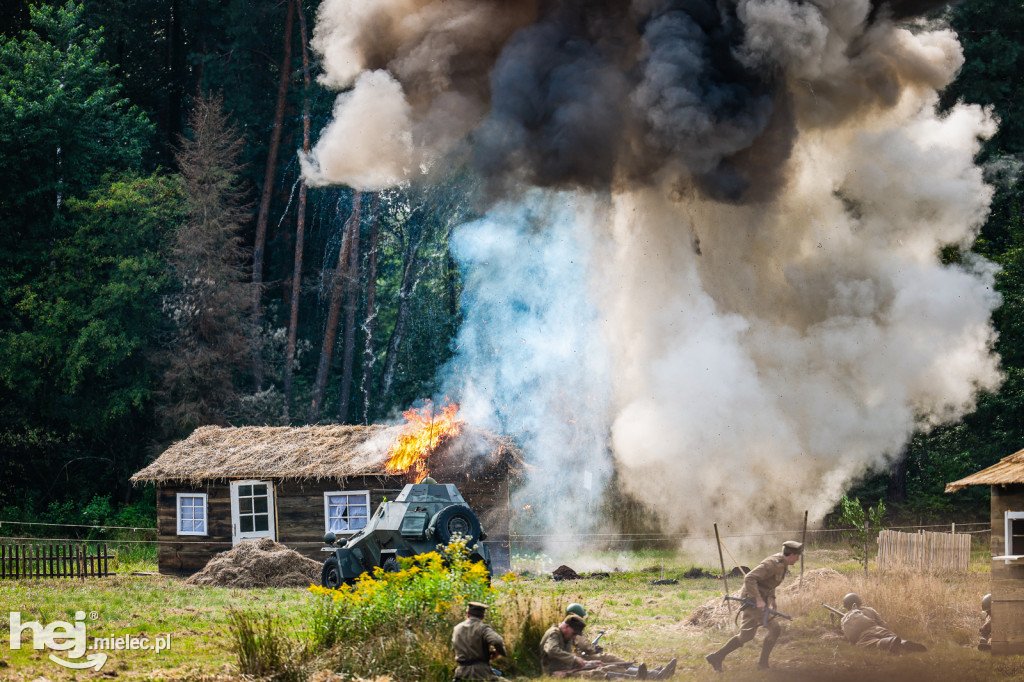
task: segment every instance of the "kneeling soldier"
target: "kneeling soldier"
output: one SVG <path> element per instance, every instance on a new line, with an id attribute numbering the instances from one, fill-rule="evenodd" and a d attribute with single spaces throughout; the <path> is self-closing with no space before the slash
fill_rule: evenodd
<path id="1" fill-rule="evenodd" d="M 500 676 L 491 668 L 490 659 L 506 655 L 503 640 L 488 624 L 482 622 L 488 605 L 476 602 L 469 602 L 467 606 L 466 620 L 455 626 L 452 636 L 452 644 L 455 651 L 457 666 L 454 676 L 456 680 L 498 680 Z"/>
<path id="2" fill-rule="evenodd" d="M 741 609 L 741 626 L 740 633 L 732 638 L 719 650 L 705 657 L 715 670 L 721 672 L 723 659 L 731 652 L 739 648 L 755 637 L 757 629 L 764 624 L 768 632 L 764 639 L 758 669 L 767 669 L 769 665 L 769 656 L 782 631 L 781 626 L 774 617 L 769 618 L 765 624 L 765 607 L 776 609 L 775 589 L 783 582 L 789 568 L 799 559 L 803 548 L 802 543 L 790 540 L 783 543 L 783 551 L 768 557 L 746 575 L 740 596 L 755 602 L 756 608 L 745 606 Z"/>
<path id="3" fill-rule="evenodd" d="M 991 633 L 992 627 L 991 604 L 991 594 L 986 594 L 982 600 L 982 610 L 985 614 L 986 618 L 983 624 L 979 629 L 980 638 L 979 636 L 978 650 L 983 651 L 991 651 Z"/>
<path id="4" fill-rule="evenodd" d="M 926 647 L 921 644 L 902 639 L 888 627 L 877 611 L 869 607 L 862 606 L 860 597 L 855 593 L 849 593 L 844 597 L 843 606 L 849 611 L 841 620 L 841 629 L 847 640 L 860 647 L 881 649 L 893 654 L 926 651 Z"/>

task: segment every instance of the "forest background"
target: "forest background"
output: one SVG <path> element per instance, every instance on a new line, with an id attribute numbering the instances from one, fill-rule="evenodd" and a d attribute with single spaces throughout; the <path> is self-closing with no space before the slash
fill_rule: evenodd
<path id="1" fill-rule="evenodd" d="M 316 83 L 320 67 L 307 45 L 319 3 L 315 0 L 91 0 L 57 3 L 6 0 L 0 8 L 0 520 L 150 526 L 156 516 L 152 487 L 133 488 L 127 479 L 170 444 L 202 425 L 371 423 L 395 416 L 421 399 L 435 397 L 437 369 L 452 355 L 462 284 L 448 245 L 453 227 L 478 215 L 472 173 L 454 163 L 441 183 L 362 194 L 343 187 L 311 188 L 302 183 L 297 154 L 328 121 L 336 94 Z M 850 494 L 871 504 L 884 499 L 891 516 L 925 521 L 987 516 L 987 488 L 944 495 L 944 485 L 1024 447 L 1024 37 L 1024 3 L 968 0 L 937 11 L 958 32 L 967 63 L 943 97 L 943 107 L 961 101 L 991 106 L 1002 123 L 979 157 L 996 191 L 990 215 L 973 249 L 1001 267 L 996 281 L 1004 303 L 993 315 L 1005 380 L 998 393 L 983 395 L 975 412 L 958 423 L 917 434 L 890 470 L 873 472 Z M 951 246 L 935 256 L 953 263 L 964 255 Z"/>

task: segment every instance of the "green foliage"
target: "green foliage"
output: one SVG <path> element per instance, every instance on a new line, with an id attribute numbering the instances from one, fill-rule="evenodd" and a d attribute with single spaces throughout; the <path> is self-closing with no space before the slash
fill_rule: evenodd
<path id="1" fill-rule="evenodd" d="M 311 636 L 314 645 L 322 648 L 331 647 L 338 643 L 362 640 L 376 636 L 380 633 L 408 627 L 424 632 L 452 626 L 463 618 L 466 603 L 473 601 L 494 604 L 494 591 L 489 585 L 489 576 L 483 564 L 469 561 L 469 550 L 464 539 L 457 537 L 439 551 L 401 559 L 402 570 L 389 573 L 380 568 L 359 577 L 355 583 L 333 590 L 313 586 L 310 591 L 324 598 L 313 601 Z M 491 620 L 498 620 L 500 615 L 496 611 L 489 614 Z"/>
<path id="2" fill-rule="evenodd" d="M 232 648 L 236 655 L 239 669 L 242 674 L 283 682 L 295 682 L 305 679 L 304 668 L 301 662 L 305 657 L 297 644 L 286 635 L 286 631 L 279 619 L 267 614 L 261 616 L 232 609 L 229 613 L 229 633 Z"/>
<path id="3" fill-rule="evenodd" d="M 884 502 L 880 500 L 875 507 L 864 508 L 859 499 L 851 498 L 844 494 L 840 501 L 841 522 L 846 526 L 850 526 L 853 530 L 849 532 L 851 542 L 855 550 L 865 547 L 870 535 L 884 529 L 883 523 L 886 512 L 886 508 Z"/>

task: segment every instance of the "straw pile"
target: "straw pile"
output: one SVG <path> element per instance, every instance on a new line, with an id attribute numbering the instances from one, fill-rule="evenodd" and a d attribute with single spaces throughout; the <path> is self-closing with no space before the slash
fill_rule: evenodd
<path id="1" fill-rule="evenodd" d="M 228 551 L 217 554 L 209 561 L 203 570 L 187 579 L 186 584 L 196 585 L 247 588 L 260 587 L 307 587 L 312 583 L 320 583 L 321 564 L 267 538 L 262 539 L 242 542 Z"/>
<path id="2" fill-rule="evenodd" d="M 802 578 L 798 575 L 792 582 L 788 581 L 777 589 L 778 594 L 790 595 L 804 588 L 818 592 L 824 591 L 831 587 L 844 587 L 849 583 L 849 579 L 834 569 L 828 567 L 806 570 Z"/>

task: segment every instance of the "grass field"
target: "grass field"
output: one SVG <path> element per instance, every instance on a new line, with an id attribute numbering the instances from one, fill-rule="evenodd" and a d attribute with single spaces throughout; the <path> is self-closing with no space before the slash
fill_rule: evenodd
<path id="1" fill-rule="evenodd" d="M 798 679 L 803 680 L 1007 680 L 1024 678 L 1024 657 L 994 658 L 975 649 L 980 596 L 988 591 L 988 553 L 977 552 L 970 573 L 945 576 L 870 573 L 866 578 L 862 569 L 841 550 L 810 551 L 806 561 L 807 579 L 800 590 L 794 581 L 799 563 L 780 591 L 779 608 L 793 617 L 772 656 L 773 669 L 766 673 L 756 670 L 761 636 L 726 659 L 724 675 L 715 673 L 702 658 L 732 636 L 733 622 L 710 602 L 721 595 L 721 581 L 706 578 L 688 579 L 680 577 L 693 565 L 686 557 L 668 553 L 631 554 L 627 570 L 611 571 L 608 578 L 555 582 L 539 571 L 541 562 L 521 562 L 534 571 L 498 588 L 561 603 L 580 601 L 589 609 L 588 636 L 607 631 L 602 641 L 608 650 L 653 666 L 679 657 L 677 679 L 704 680 Z M 87 581 L 47 580 L 0 583 L 0 636 L 7 638 L 10 611 L 20 611 L 22 621 L 74 620 L 76 611 L 84 611 L 88 637 L 154 636 L 170 634 L 171 649 L 157 654 L 149 650 L 111 651 L 102 670 L 72 671 L 48 660 L 49 650 L 33 650 L 31 631 L 23 632 L 21 650 L 0 645 L 0 680 L 85 680 L 116 677 L 137 680 L 207 680 L 240 679 L 228 632 L 231 610 L 269 614 L 300 630 L 299 613 L 309 594 L 303 589 L 264 589 L 244 590 L 187 586 L 180 580 L 162 576 L 118 576 Z M 901 636 L 928 644 L 929 653 L 896 657 L 855 649 L 838 636 L 820 602 L 837 605 L 850 589 L 859 592 L 867 604 L 875 606 Z M 580 565 L 613 567 L 617 559 L 590 555 Z M 651 581 L 662 577 L 679 579 L 678 585 L 651 585 Z M 686 622 L 692 614 L 704 614 L 695 626 Z M 381 662 L 380 676 L 388 674 L 386 661 Z"/>

